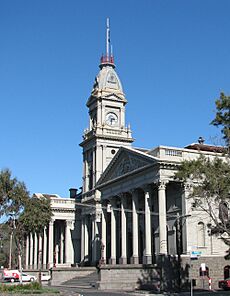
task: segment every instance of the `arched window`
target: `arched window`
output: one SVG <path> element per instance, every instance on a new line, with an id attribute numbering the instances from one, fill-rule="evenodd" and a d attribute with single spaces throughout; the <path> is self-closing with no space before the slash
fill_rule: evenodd
<path id="1" fill-rule="evenodd" d="M 219 205 L 219 218 L 223 223 L 228 221 L 228 207 L 227 203 L 222 201 Z"/>
<path id="2" fill-rule="evenodd" d="M 203 222 L 199 222 L 197 226 L 197 246 L 200 247 L 204 247 L 205 245 L 205 227 Z"/>

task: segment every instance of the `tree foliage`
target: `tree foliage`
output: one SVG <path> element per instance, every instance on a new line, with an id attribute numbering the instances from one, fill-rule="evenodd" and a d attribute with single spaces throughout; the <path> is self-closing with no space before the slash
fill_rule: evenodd
<path id="1" fill-rule="evenodd" d="M 52 216 L 52 212 L 50 204 L 50 200 L 44 197 L 39 198 L 37 197 L 33 197 L 28 200 L 28 201 L 25 206 L 25 209 L 21 216 L 20 215 L 20 220 L 22 223 L 26 232 L 28 233 L 31 232 L 42 233 L 44 226 L 48 225 L 50 221 Z"/>
<path id="2" fill-rule="evenodd" d="M 215 126 L 221 126 L 221 130 L 224 139 L 228 148 L 230 147 L 230 96 L 226 96 L 222 91 L 220 94 L 219 100 L 218 98 L 215 102 L 216 106 L 217 113 L 216 111 L 216 116 L 212 122 L 210 123 L 213 124 Z"/>
<path id="3" fill-rule="evenodd" d="M 41 233 L 44 227 L 48 225 L 49 221 L 51 220 L 52 212 L 49 199 L 44 198 L 30 197 L 27 189 L 24 183 L 17 180 L 17 178 L 13 177 L 9 169 L 4 170 L 0 171 L 0 217 L 3 216 L 9 229 L 9 234 L 13 235 L 17 254 L 20 261 L 24 243 L 25 235 L 31 232 L 35 233 Z"/>
<path id="4" fill-rule="evenodd" d="M 228 204 L 230 200 L 230 154 L 220 155 L 211 159 L 207 156 L 202 155 L 197 159 L 188 161 L 186 160 L 182 162 L 174 178 L 181 180 L 181 181 L 190 183 L 192 188 L 189 198 L 192 199 L 192 204 L 194 208 L 200 209 L 208 214 L 211 221 L 208 225 L 210 229 L 211 234 L 221 235 L 222 240 L 228 245 L 230 246 L 230 225 L 229 208 Z M 215 126 L 221 127 L 221 131 L 229 153 L 230 141 L 230 97 L 225 95 L 224 93 L 220 93 L 220 98 L 216 100 L 216 115 L 214 119 L 211 123 Z"/>
<path id="5" fill-rule="evenodd" d="M 7 169 L 0 171 L 0 217 L 3 215 L 7 216 L 11 216 L 13 215 L 17 218 L 23 209 L 25 204 L 29 198 L 29 192 L 28 192 L 24 183 L 17 180 L 17 178 L 13 177 L 12 176 L 11 171 L 8 169 Z"/>

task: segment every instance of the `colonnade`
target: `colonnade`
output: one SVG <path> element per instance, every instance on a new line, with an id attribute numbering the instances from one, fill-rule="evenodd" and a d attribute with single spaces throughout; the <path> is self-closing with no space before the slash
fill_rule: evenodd
<path id="1" fill-rule="evenodd" d="M 141 263 L 146 264 L 151 264 L 153 256 L 153 222 L 152 207 L 153 205 L 152 186 L 144 186 L 144 187 L 114 196 L 110 198 L 103 199 L 103 191 L 102 194 L 102 203 L 100 223 L 95 222 L 97 221 L 95 216 L 91 214 L 91 219 L 85 215 L 82 220 L 82 244 L 81 257 L 82 261 L 88 261 L 92 263 L 96 262 L 100 260 L 109 264 L 137 264 Z M 158 239 L 159 245 L 157 249 L 159 254 L 167 254 L 166 194 L 166 182 L 162 181 L 157 186 L 157 197 L 158 208 L 155 210 L 159 212 L 158 217 L 155 216 L 155 221 L 157 218 L 157 226 L 159 235 Z M 96 243 L 99 224 L 101 226 L 100 231 L 100 244 Z M 142 213 L 142 225 L 140 225 L 140 217 Z M 92 251 L 90 255 L 90 246 L 92 246 Z M 143 244 L 140 246 L 140 239 Z M 95 249 L 100 247 L 100 250 Z M 130 257 L 130 252 L 132 253 Z"/>
<path id="2" fill-rule="evenodd" d="M 74 255 L 73 244 L 71 236 L 71 232 L 73 229 L 74 221 L 70 220 L 51 220 L 47 228 L 46 226 L 41 234 L 34 233 L 30 233 L 26 238 L 25 255 L 25 268 L 34 269 L 45 268 L 49 268 L 57 266 L 71 266 L 74 262 Z"/>

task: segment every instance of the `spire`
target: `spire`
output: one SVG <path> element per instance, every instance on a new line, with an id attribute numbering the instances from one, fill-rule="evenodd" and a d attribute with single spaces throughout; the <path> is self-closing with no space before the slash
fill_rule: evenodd
<path id="1" fill-rule="evenodd" d="M 112 45 L 110 43 L 110 23 L 109 18 L 107 18 L 106 27 L 106 55 L 102 55 L 101 60 L 100 68 L 101 68 L 106 65 L 109 65 L 115 68 L 114 61 L 114 59 L 112 49 Z"/>

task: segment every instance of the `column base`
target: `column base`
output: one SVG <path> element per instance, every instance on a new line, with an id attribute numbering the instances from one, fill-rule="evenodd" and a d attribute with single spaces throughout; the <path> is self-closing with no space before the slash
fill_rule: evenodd
<path id="1" fill-rule="evenodd" d="M 147 255 L 143 256 L 143 264 L 152 264 L 152 256 L 150 255 Z"/>
<path id="2" fill-rule="evenodd" d="M 135 256 L 137 257 L 132 256 L 130 259 L 130 263 L 133 264 L 139 264 L 139 257 Z"/>
<path id="3" fill-rule="evenodd" d="M 114 265 L 116 264 L 116 259 L 114 258 L 110 258 L 109 260 L 109 264 Z"/>
<path id="4" fill-rule="evenodd" d="M 127 264 L 127 258 L 124 257 L 120 257 L 119 260 L 119 264 Z"/>

